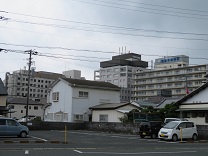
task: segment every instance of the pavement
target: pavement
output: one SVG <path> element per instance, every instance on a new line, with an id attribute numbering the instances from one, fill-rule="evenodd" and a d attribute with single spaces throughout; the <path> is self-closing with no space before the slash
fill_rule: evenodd
<path id="1" fill-rule="evenodd" d="M 20 156 L 25 155 L 38 156 L 42 155 L 47 156 L 51 156 L 74 155 L 72 156 L 81 155 L 87 156 L 122 155 L 143 155 L 147 156 L 154 155 L 162 155 L 160 154 L 171 156 L 171 155 L 184 156 L 199 156 L 208 155 L 208 145 L 207 141 L 202 142 L 198 141 L 194 142 L 185 141 L 181 143 L 180 141 L 176 142 L 168 141 L 162 141 L 158 139 L 154 139 L 148 138 L 141 139 L 138 135 L 122 134 L 109 133 L 88 131 L 66 131 L 31 131 L 29 136 L 27 138 L 7 137 L 0 137 L 0 156 Z"/>

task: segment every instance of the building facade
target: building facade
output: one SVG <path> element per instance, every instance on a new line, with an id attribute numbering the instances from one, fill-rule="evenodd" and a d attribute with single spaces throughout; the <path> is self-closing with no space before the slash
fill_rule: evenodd
<path id="1" fill-rule="evenodd" d="M 8 94 L 4 85 L 0 77 L 0 116 L 3 115 L 5 116 L 6 114 L 7 111 L 8 113 L 8 108 L 6 106 L 6 99 Z"/>
<path id="2" fill-rule="evenodd" d="M 40 71 L 36 72 L 32 72 L 32 74 L 30 80 L 30 84 L 29 97 L 34 100 L 39 101 L 40 101 L 40 99 L 48 97 L 47 96 L 47 90 L 49 85 L 55 80 L 61 77 L 65 77 L 61 74 L 53 73 L 49 72 Z M 18 71 L 14 71 L 11 75 L 10 73 L 6 73 L 5 85 L 7 89 L 9 97 L 27 97 L 28 89 L 28 70 L 16 70 Z"/>
<path id="3" fill-rule="evenodd" d="M 90 121 L 91 116 L 91 112 L 89 108 L 103 103 L 120 103 L 120 88 L 117 86 L 110 83 L 94 81 L 84 80 L 65 78 L 60 78 L 52 84 L 48 98 L 48 105 L 45 110 L 45 116 L 44 120 L 46 121 L 67 122 L 79 122 Z"/>
<path id="4" fill-rule="evenodd" d="M 161 58 L 155 59 L 154 69 L 159 69 L 174 68 L 179 68 L 189 66 L 189 57 L 185 55 L 178 55 L 174 56 L 167 56 L 163 58 Z"/>
<path id="5" fill-rule="evenodd" d="M 133 79 L 134 81 L 132 85 L 134 94 L 132 96 L 132 100 L 146 100 L 150 97 L 155 96 L 157 96 L 159 90 L 167 89 L 172 91 L 172 97 L 181 97 L 193 91 L 202 85 L 206 80 L 206 76 L 208 72 L 208 65 L 206 64 L 204 65 L 190 66 L 186 66 L 174 68 L 169 68 L 157 69 L 145 71 L 137 71 Z"/>
<path id="6" fill-rule="evenodd" d="M 112 60 L 106 61 L 100 63 L 100 69 L 95 71 L 94 74 L 94 80 L 99 81 L 109 82 L 120 87 L 121 89 L 121 93 L 120 98 L 121 102 L 127 102 L 131 100 L 132 90 L 132 77 L 136 71 L 141 71 L 145 70 L 148 66 L 148 62 L 142 61 L 141 59 L 141 55 L 133 53 L 129 53 L 127 54 L 123 54 L 115 56 L 112 57 Z"/>

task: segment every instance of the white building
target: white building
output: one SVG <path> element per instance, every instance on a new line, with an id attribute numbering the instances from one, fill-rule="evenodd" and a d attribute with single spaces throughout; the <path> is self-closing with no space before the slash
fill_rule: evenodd
<path id="1" fill-rule="evenodd" d="M 26 116 L 27 100 L 27 98 L 13 97 L 11 97 L 7 99 L 7 107 L 9 108 L 9 112 L 8 117 L 19 119 L 25 116 Z M 32 116 L 41 117 L 39 118 L 43 119 L 44 111 L 43 106 L 44 108 L 45 102 L 46 101 L 34 101 L 30 99 L 29 98 L 28 105 L 28 116 Z"/>
<path id="2" fill-rule="evenodd" d="M 88 108 L 104 103 L 120 103 L 120 89 L 119 87 L 107 82 L 103 82 L 84 80 L 65 78 L 60 78 L 51 85 L 51 88 L 49 93 L 48 100 L 49 105 L 48 106 L 45 110 L 45 121 L 50 121 L 73 122 L 78 122 L 89 121 L 91 117 L 91 112 Z"/>
<path id="3" fill-rule="evenodd" d="M 208 125 L 208 87 L 208 83 L 206 83 L 191 93 L 186 96 L 185 96 L 175 103 L 177 105 L 179 105 L 179 109 L 177 111 L 181 112 L 180 113 L 180 117 L 188 119 L 188 120 L 193 122 L 198 125 Z"/>
<path id="4" fill-rule="evenodd" d="M 100 69 L 95 71 L 94 74 L 94 80 L 99 81 L 109 82 L 120 87 L 121 87 L 121 98 L 120 96 L 121 102 L 128 102 L 131 100 L 132 90 L 132 76 L 135 72 L 139 70 L 140 71 L 145 70 L 148 66 L 148 62 L 142 61 L 141 59 L 141 55 L 133 53 L 126 53 L 128 54 L 123 54 L 115 56 L 112 57 L 112 60 L 106 61 L 104 61 L 100 63 Z"/>
<path id="5" fill-rule="evenodd" d="M 155 69 L 159 69 L 172 68 L 179 68 L 189 66 L 189 57 L 184 55 L 178 55 L 174 56 L 167 56 L 163 58 L 161 58 L 155 59 Z"/>
<path id="6" fill-rule="evenodd" d="M 61 74 L 48 72 L 42 71 L 36 71 L 38 72 L 33 71 L 30 79 L 30 84 L 29 97 L 34 100 L 39 101 L 42 99 L 47 97 L 47 90 L 49 85 L 55 80 L 61 77 L 65 77 Z M 6 73 L 5 85 L 7 89 L 9 97 L 26 97 L 28 92 L 28 70 L 18 70 L 11 73 Z"/>
<path id="7" fill-rule="evenodd" d="M 120 118 L 124 117 L 125 114 L 130 112 L 130 111 L 135 109 L 139 109 L 141 107 L 137 104 L 131 103 L 104 103 L 106 104 L 101 104 L 90 108 L 92 111 L 92 122 L 121 122 Z"/>
<path id="8" fill-rule="evenodd" d="M 140 101 L 141 100 L 146 100 L 149 98 L 153 96 L 157 96 L 159 91 L 164 90 L 171 90 L 172 92 L 172 97 L 181 97 L 193 91 L 202 85 L 203 82 L 206 81 L 206 76 L 208 72 L 208 66 L 206 63 L 205 65 L 187 66 L 180 67 L 174 68 L 167 68 L 144 71 L 137 71 L 134 75 L 132 87 L 133 87 L 133 91 L 132 100 Z"/>

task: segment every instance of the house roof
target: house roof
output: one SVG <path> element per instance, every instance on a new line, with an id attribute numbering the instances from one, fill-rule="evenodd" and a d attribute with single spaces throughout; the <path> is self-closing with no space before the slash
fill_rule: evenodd
<path id="1" fill-rule="evenodd" d="M 168 104 L 170 104 L 179 100 L 181 98 L 174 97 L 176 98 L 170 97 L 172 98 L 166 98 L 160 103 L 155 106 L 156 109 L 160 109 L 163 108 Z"/>
<path id="2" fill-rule="evenodd" d="M 110 110 L 117 109 L 124 106 L 129 105 L 135 105 L 133 106 L 140 108 L 138 106 L 131 103 L 105 103 L 103 104 L 102 104 L 95 106 L 89 108 L 89 109 L 96 110 Z"/>
<path id="3" fill-rule="evenodd" d="M 3 95 L 8 95 L 7 91 L 0 77 L 0 96 Z"/>
<path id="4" fill-rule="evenodd" d="M 104 89 L 116 90 L 120 91 L 120 87 L 117 86 L 108 82 L 97 81 L 85 80 L 77 79 L 65 78 L 61 78 L 65 81 L 71 84 L 72 87 L 80 87 L 89 88 Z"/>
<path id="5" fill-rule="evenodd" d="M 179 105 L 183 102 L 187 100 L 197 94 L 203 90 L 208 87 L 208 82 L 206 82 L 206 83 L 195 90 L 189 94 L 183 97 L 174 104 Z"/>
<path id="6" fill-rule="evenodd" d="M 26 105 L 27 103 L 27 98 L 12 97 L 8 98 L 7 99 L 7 104 L 13 104 Z M 30 99 L 29 100 L 28 104 L 31 105 L 44 105 L 44 104 L 37 101 L 34 101 Z"/>

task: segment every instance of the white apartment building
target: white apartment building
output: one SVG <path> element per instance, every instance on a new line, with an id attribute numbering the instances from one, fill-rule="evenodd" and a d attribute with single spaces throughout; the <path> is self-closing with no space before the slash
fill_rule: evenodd
<path id="1" fill-rule="evenodd" d="M 172 97 L 181 97 L 187 94 L 187 88 L 189 93 L 193 91 L 202 85 L 206 80 L 205 76 L 207 75 L 208 71 L 208 66 L 207 64 L 203 65 L 189 66 L 185 62 L 179 63 L 176 59 L 176 64 L 172 63 L 172 67 L 169 63 L 169 68 L 167 68 L 167 63 L 163 61 L 163 67 L 165 68 L 161 68 L 162 67 L 162 61 L 159 67 L 161 67 L 153 70 L 143 71 L 137 71 L 133 79 L 134 81 L 132 85 L 133 89 L 132 101 L 133 100 L 146 100 L 150 97 L 155 96 L 157 96 L 158 91 L 160 91 L 164 89 L 167 89 L 172 91 Z M 177 59 L 180 56 L 176 56 Z M 175 68 L 171 68 L 173 67 L 177 67 Z"/>
<path id="2" fill-rule="evenodd" d="M 100 69 L 95 71 L 94 72 L 94 80 L 99 81 L 109 82 L 120 87 L 121 87 L 121 93 L 120 98 L 121 102 L 127 102 L 131 100 L 132 90 L 132 74 L 133 76 L 136 71 L 141 71 L 146 70 L 146 69 L 148 66 L 148 62 L 142 61 L 141 59 L 141 55 L 133 53 L 126 53 L 128 54 L 123 54 L 115 56 L 112 57 L 112 60 L 106 61 L 100 63 Z"/>
<path id="3" fill-rule="evenodd" d="M 157 69 L 173 68 L 179 68 L 189 66 L 189 57 L 184 55 L 178 55 L 176 56 L 167 56 L 163 58 L 161 58 L 155 59 L 155 64 L 154 68 Z"/>
<path id="4" fill-rule="evenodd" d="M 32 99 L 36 101 L 40 101 L 40 99 L 48 97 L 47 96 L 47 90 L 49 85 L 55 80 L 61 77 L 65 77 L 61 74 L 53 73 L 50 72 L 39 71 L 35 72 L 32 72 L 30 80 L 30 89 L 29 94 L 30 99 Z M 5 85 L 7 89 L 8 93 L 8 96 L 19 97 L 26 97 L 28 92 L 27 93 L 28 87 L 28 70 L 16 70 L 18 71 L 13 71 L 13 73 L 12 74 L 8 73 L 6 73 Z"/>

